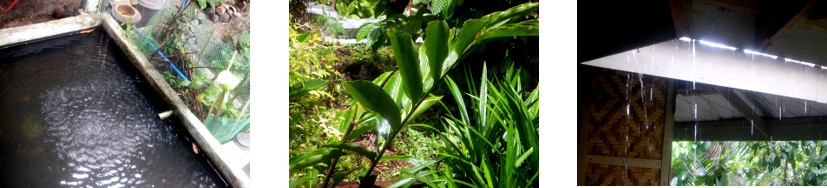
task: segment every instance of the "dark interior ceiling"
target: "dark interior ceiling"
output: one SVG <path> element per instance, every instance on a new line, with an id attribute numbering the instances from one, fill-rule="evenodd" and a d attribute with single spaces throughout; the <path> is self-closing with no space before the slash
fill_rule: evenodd
<path id="1" fill-rule="evenodd" d="M 812 0 L 754 0 L 750 1 L 728 0 L 649 0 L 647 1 L 609 1 L 597 3 L 580 3 L 578 13 L 578 62 L 587 61 L 684 36 L 723 44 L 744 49 L 748 49 L 827 66 L 827 31 L 827 2 Z"/>
<path id="2" fill-rule="evenodd" d="M 598 3 L 580 3 L 577 17 L 578 21 L 577 29 L 578 33 L 577 45 L 578 63 L 602 57 L 675 38 L 675 30 L 673 25 L 668 2 L 663 0 L 647 0 L 645 1 L 602 1 Z"/>

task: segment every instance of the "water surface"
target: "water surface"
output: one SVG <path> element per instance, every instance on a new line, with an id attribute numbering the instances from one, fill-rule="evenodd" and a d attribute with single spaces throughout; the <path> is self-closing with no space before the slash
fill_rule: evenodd
<path id="1" fill-rule="evenodd" d="M 226 185 L 202 154 L 194 154 L 188 136 L 176 117 L 161 121 L 156 114 L 170 109 L 133 66 L 109 37 L 99 27 L 95 32 L 55 38 L 33 43 L 0 49 L 0 154 L 0 187 L 225 187 Z"/>

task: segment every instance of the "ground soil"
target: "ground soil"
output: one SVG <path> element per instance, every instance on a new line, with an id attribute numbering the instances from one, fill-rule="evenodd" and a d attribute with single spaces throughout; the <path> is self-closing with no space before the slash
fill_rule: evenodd
<path id="1" fill-rule="evenodd" d="M 5 13 L 0 19 L 0 29 L 15 27 L 38 23 L 49 21 L 65 17 L 77 15 L 81 6 L 82 0 L 18 0 L 15 4 L 15 0 L 0 0 L 0 14 Z M 14 3 L 14 6 L 8 7 Z"/>

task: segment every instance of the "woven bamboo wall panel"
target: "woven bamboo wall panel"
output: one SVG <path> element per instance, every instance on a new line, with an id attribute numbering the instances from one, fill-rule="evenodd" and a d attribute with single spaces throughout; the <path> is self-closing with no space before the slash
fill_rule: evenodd
<path id="1" fill-rule="evenodd" d="M 627 185 L 631 186 L 638 185 L 658 185 L 659 172 L 659 169 L 628 167 L 612 165 L 591 164 L 587 164 L 586 185 L 593 186 L 622 185 Z"/>
<path id="2" fill-rule="evenodd" d="M 591 92 L 579 96 L 588 98 L 586 106 L 588 111 L 587 118 L 588 135 L 587 154 L 633 158 L 660 160 L 662 155 L 663 128 L 665 119 L 666 95 L 668 87 L 668 80 L 663 78 L 604 69 L 600 69 L 588 86 Z M 587 164 L 586 185 L 658 185 L 660 177 L 659 169 L 640 168 L 610 165 Z"/>

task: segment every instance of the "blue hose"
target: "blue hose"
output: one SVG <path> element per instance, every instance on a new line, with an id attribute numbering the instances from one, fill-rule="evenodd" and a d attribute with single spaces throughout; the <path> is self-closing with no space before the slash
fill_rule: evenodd
<path id="1" fill-rule="evenodd" d="M 155 46 L 148 38 L 147 41 L 147 42 L 164 60 L 168 62 L 169 66 L 177 73 L 179 77 L 186 81 L 190 81 L 191 80 L 187 79 L 185 75 L 174 65 L 172 63 L 169 59 L 167 59 L 163 53 L 155 47 Z M 146 36 L 142 34 L 142 33 L 135 25 L 132 26 L 135 31 L 144 38 L 147 38 Z"/>

